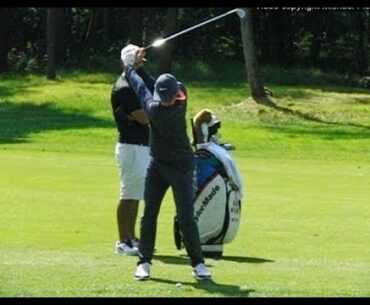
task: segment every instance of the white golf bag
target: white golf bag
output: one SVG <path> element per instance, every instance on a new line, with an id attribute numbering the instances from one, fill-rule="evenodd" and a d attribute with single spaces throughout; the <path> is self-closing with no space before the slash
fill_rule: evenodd
<path id="1" fill-rule="evenodd" d="M 200 237 L 202 252 L 205 257 L 221 257 L 223 253 L 223 245 L 232 242 L 238 232 L 241 216 L 241 197 L 238 189 L 228 174 L 222 162 L 209 150 L 205 148 L 198 148 L 195 152 L 195 158 L 196 162 L 194 180 L 195 191 L 194 208 L 194 216 L 197 223 Z M 176 217 L 175 216 L 174 230 L 175 244 L 179 250 L 182 246 L 182 237 Z M 229 161 L 233 162 L 230 158 Z"/>

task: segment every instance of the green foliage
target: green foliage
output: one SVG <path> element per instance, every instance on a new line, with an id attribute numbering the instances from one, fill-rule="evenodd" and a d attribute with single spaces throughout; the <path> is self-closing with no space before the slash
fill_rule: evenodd
<path id="1" fill-rule="evenodd" d="M 368 73 L 369 65 L 370 49 L 364 45 L 364 54 L 359 58 L 361 44 L 370 40 L 368 12 L 359 10 L 339 11 L 330 10 L 318 11 L 258 10 L 254 9 L 254 30 L 259 60 L 262 66 L 269 65 L 298 68 L 309 68 L 342 73 Z M 73 7 L 60 9 L 58 18 L 57 61 L 59 68 L 78 68 L 99 69 L 105 65 L 104 57 L 118 57 L 120 50 L 130 38 L 130 10 L 135 8 L 93 8 Z M 1 23 L 0 40 L 5 41 L 0 47 L 0 68 L 16 72 L 25 72 L 41 71 L 45 66 L 46 40 L 46 8 L 7 8 L 0 17 Z M 200 28 L 174 39 L 173 58 L 179 63 L 193 63 L 198 61 L 221 62 L 243 61 L 243 53 L 239 19 L 235 14 Z M 164 35 L 166 8 L 141 8 L 143 29 L 143 44 L 147 45 Z M 223 13 L 234 7 L 192 8 L 180 8 L 177 20 L 177 32 Z M 13 48 L 28 59 L 15 65 L 11 59 L 5 67 L 6 58 Z"/>

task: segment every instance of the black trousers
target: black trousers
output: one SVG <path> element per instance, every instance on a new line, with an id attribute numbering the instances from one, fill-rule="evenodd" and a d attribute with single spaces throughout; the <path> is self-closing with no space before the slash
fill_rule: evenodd
<path id="1" fill-rule="evenodd" d="M 193 204 L 194 196 L 193 180 L 194 162 L 191 160 L 177 164 L 166 165 L 159 162 L 152 158 L 149 165 L 145 182 L 144 200 L 145 202 L 144 212 L 141 221 L 140 239 L 139 248 L 139 263 L 151 262 L 153 255 L 155 243 L 157 226 L 157 220 L 163 198 L 169 187 L 173 188 L 172 189 L 176 206 L 176 211 L 180 227 L 183 234 L 184 245 L 193 267 L 200 263 L 204 263 L 204 259 L 201 250 L 199 234 L 198 228 L 194 218 L 194 208 Z"/>

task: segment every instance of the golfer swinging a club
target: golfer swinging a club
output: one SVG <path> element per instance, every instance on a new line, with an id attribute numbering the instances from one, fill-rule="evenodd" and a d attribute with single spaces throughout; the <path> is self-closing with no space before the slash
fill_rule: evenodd
<path id="1" fill-rule="evenodd" d="M 162 201 L 167 190 L 171 186 L 173 193 L 180 227 L 183 234 L 184 245 L 193 268 L 193 276 L 199 280 L 211 279 L 211 275 L 204 264 L 204 260 L 201 250 L 198 228 L 194 218 L 193 197 L 193 183 L 194 157 L 186 131 L 186 117 L 187 100 L 185 87 L 171 74 L 161 74 L 156 81 L 153 96 L 148 89 L 142 79 L 135 70 L 135 64 L 145 56 L 144 48 L 140 48 L 137 52 L 128 53 L 123 59 L 125 66 L 125 72 L 132 87 L 139 99 L 143 109 L 149 118 L 150 124 L 150 161 L 146 176 L 144 196 L 145 206 L 141 221 L 139 251 L 139 260 L 134 278 L 138 280 L 146 280 L 150 278 L 150 268 L 155 245 L 157 220 Z"/>

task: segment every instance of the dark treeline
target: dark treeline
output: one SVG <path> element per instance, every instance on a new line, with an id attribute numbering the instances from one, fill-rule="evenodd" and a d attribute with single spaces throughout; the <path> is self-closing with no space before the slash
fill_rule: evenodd
<path id="1" fill-rule="evenodd" d="M 118 59 L 120 50 L 128 41 L 141 45 L 148 45 L 157 38 L 167 36 L 223 13 L 232 8 L 158 8 L 53 8 L 0 8 L 0 72 L 6 71 L 19 72 L 45 71 L 47 54 L 55 54 L 55 63 L 58 68 L 87 68 L 112 69 L 117 66 L 117 62 L 111 59 Z M 253 26 L 257 58 L 261 65 L 274 65 L 284 67 L 319 68 L 325 70 L 362 75 L 369 75 L 369 62 L 370 14 L 369 10 L 304 10 L 296 11 L 282 10 L 259 10 L 253 9 Z M 209 63 L 224 61 L 243 61 L 243 51 L 239 19 L 236 15 L 224 18 L 174 39 L 161 49 L 151 51 L 156 53 L 161 71 L 170 70 L 172 62 L 192 61 L 199 60 Z M 53 42 L 48 50 L 47 36 Z"/>

